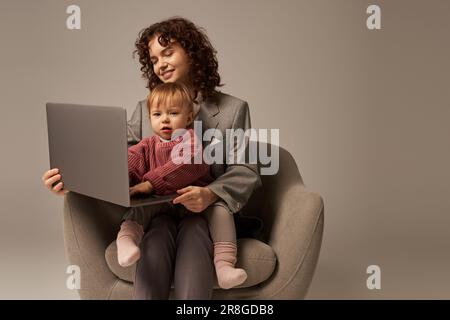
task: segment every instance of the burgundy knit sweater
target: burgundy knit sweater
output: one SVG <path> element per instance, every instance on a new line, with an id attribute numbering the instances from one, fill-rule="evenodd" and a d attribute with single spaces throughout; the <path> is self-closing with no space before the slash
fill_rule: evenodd
<path id="1" fill-rule="evenodd" d="M 141 182 L 148 181 L 152 184 L 155 194 L 164 195 L 175 193 L 177 190 L 190 185 L 201 186 L 205 186 L 214 181 L 210 175 L 210 167 L 202 161 L 202 164 L 194 164 L 194 157 L 202 154 L 202 149 L 201 140 L 198 140 L 197 147 L 194 143 L 196 137 L 193 129 L 190 129 L 183 135 L 169 142 L 161 141 L 159 136 L 155 135 L 144 138 L 137 144 L 128 149 L 128 166 L 129 170 L 130 186 L 137 184 Z M 177 147 L 178 151 L 171 155 L 173 148 L 180 143 L 185 144 Z M 182 149 L 191 151 L 183 155 Z"/>

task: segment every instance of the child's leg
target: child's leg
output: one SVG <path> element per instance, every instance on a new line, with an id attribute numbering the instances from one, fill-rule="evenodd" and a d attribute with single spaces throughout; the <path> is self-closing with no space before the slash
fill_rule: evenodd
<path id="1" fill-rule="evenodd" d="M 224 289 L 228 289 L 242 284 L 247 278 L 247 274 L 244 269 L 235 268 L 237 257 L 236 235 L 233 215 L 229 211 L 228 209 L 220 205 L 214 205 L 209 207 L 204 211 L 209 223 L 210 232 L 214 245 L 214 262 L 219 286 Z"/>
<path id="2" fill-rule="evenodd" d="M 152 217 L 161 211 L 165 207 L 162 205 L 131 208 L 124 214 L 121 226 L 116 240 L 117 248 L 117 255 L 119 264 L 123 267 L 126 267 L 132 265 L 140 259 L 140 248 L 139 248 L 144 232 L 150 223 Z"/>

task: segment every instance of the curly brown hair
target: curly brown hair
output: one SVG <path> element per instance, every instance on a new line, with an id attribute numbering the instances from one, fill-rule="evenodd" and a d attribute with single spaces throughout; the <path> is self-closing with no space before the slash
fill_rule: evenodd
<path id="1" fill-rule="evenodd" d="M 133 53 L 133 57 L 138 54 L 141 67 L 142 77 L 148 81 L 147 88 L 151 90 L 162 82 L 154 72 L 149 53 L 149 42 L 154 36 L 158 35 L 158 41 L 162 47 L 166 47 L 171 40 L 177 41 L 186 52 L 192 62 L 190 72 L 191 80 L 195 90 L 201 93 L 202 97 L 205 99 L 213 98 L 217 92 L 216 87 L 222 86 L 220 76 L 218 72 L 218 62 L 216 56 L 217 51 L 212 46 L 204 30 L 185 18 L 178 17 L 174 17 L 154 24 L 142 30 L 141 30 L 135 43 L 136 48 Z"/>

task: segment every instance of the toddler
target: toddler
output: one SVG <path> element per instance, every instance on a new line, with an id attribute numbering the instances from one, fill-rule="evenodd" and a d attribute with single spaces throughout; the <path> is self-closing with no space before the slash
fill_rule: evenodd
<path id="1" fill-rule="evenodd" d="M 182 83 L 163 83 L 154 88 L 150 94 L 147 103 L 154 136 L 144 138 L 137 144 L 128 149 L 128 161 L 130 184 L 130 196 L 138 194 L 153 194 L 161 195 L 174 194 L 178 190 L 190 185 L 204 187 L 213 181 L 209 173 L 209 166 L 203 162 L 199 164 L 194 164 L 194 157 L 202 154 L 202 141 L 195 136 L 194 131 L 191 127 L 194 117 L 193 108 L 194 104 L 187 88 Z M 214 247 L 214 261 L 218 283 L 221 288 L 228 289 L 243 283 L 247 277 L 245 270 L 235 267 L 237 251 L 234 220 L 232 213 L 218 215 L 219 210 L 205 210 Z M 151 218 L 158 214 L 170 213 L 179 215 L 194 214 L 181 205 L 175 205 L 170 202 L 143 207 L 131 208 L 124 215 L 117 238 L 118 262 L 123 267 L 134 264 L 140 257 L 140 245 L 144 232 L 151 222 Z M 226 207 L 225 202 L 219 201 L 211 205 Z"/>

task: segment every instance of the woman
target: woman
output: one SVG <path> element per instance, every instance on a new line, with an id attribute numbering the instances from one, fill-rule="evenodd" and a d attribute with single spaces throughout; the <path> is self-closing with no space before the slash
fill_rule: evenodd
<path id="1" fill-rule="evenodd" d="M 141 31 L 136 42 L 136 49 L 141 65 L 141 70 L 150 90 L 162 82 L 181 82 L 190 88 L 193 97 L 196 97 L 195 119 L 202 122 L 203 130 L 218 129 L 222 134 L 216 136 L 226 138 L 225 129 L 250 129 L 250 116 L 247 102 L 219 92 L 215 89 L 221 85 L 216 52 L 204 32 L 188 20 L 181 18 L 173 18 L 152 25 Z M 202 215 L 188 215 L 178 221 L 171 215 L 161 215 L 153 220 L 142 241 L 142 257 L 136 268 L 134 299 L 168 299 L 172 280 L 174 285 L 174 299 L 207 299 L 211 298 L 214 276 L 212 246 L 207 223 Z M 189 210 L 200 213 L 218 200 L 224 201 L 231 212 L 236 214 L 244 206 L 254 190 L 261 182 L 256 165 L 242 164 L 226 165 L 225 154 L 223 164 L 213 164 L 210 169 L 215 181 L 205 187 L 189 186 L 178 191 L 179 196 L 172 201 L 181 204 Z M 145 100 L 139 102 L 128 124 L 128 140 L 130 144 L 137 143 L 141 138 L 152 134 L 148 121 L 148 112 Z M 43 182 L 53 193 L 62 195 L 69 191 L 63 189 L 63 183 L 57 169 L 52 169 L 43 174 Z"/>

